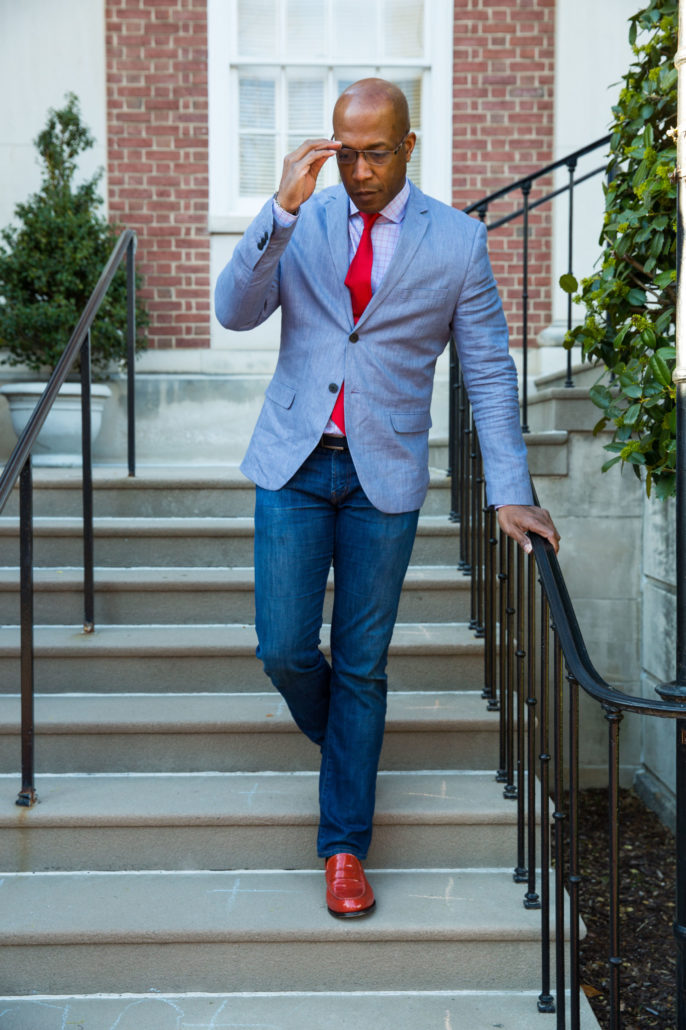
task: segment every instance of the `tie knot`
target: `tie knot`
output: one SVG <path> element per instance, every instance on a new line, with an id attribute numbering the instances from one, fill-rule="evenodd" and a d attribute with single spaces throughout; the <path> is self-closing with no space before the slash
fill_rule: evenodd
<path id="1" fill-rule="evenodd" d="M 380 216 L 380 212 L 372 213 L 360 212 L 364 223 L 364 230 L 369 231 L 376 221 Z"/>

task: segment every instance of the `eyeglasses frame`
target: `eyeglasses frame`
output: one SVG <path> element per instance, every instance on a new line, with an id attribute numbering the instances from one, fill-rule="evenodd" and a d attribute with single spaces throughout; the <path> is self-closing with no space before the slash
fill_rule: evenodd
<path id="1" fill-rule="evenodd" d="M 378 163 L 373 159 L 370 161 L 367 155 L 383 155 L 383 159 L 378 164 L 383 165 L 387 163 L 391 158 L 397 154 L 409 135 L 411 130 L 408 130 L 395 148 L 391 150 L 377 151 L 379 150 L 358 150 L 344 145 L 341 149 L 356 154 L 353 161 L 340 162 L 340 151 L 336 155 L 336 159 L 338 163 L 347 166 L 352 166 L 356 164 L 361 154 L 368 165 L 374 165 Z M 334 141 L 333 134 L 330 140 Z"/>

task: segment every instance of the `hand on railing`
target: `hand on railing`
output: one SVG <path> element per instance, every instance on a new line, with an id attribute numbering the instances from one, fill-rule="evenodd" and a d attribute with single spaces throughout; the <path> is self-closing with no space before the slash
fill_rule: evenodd
<path id="1" fill-rule="evenodd" d="M 527 554 L 532 552 L 532 544 L 530 538 L 526 535 L 528 531 L 534 532 L 549 541 L 557 554 L 559 547 L 560 536 L 554 524 L 548 511 L 533 505 L 504 505 L 497 509 L 498 522 L 501 530 L 514 539 L 523 549 Z"/>

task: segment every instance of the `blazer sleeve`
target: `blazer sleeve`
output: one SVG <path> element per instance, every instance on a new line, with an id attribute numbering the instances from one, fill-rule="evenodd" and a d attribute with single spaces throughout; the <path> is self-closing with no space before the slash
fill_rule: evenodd
<path id="1" fill-rule="evenodd" d="M 477 223 L 467 271 L 453 316 L 452 330 L 480 441 L 489 504 L 533 504 L 524 440 L 521 430 L 516 368 L 509 353 L 507 325 L 487 252 L 487 231 L 483 224 Z"/>
<path id="2" fill-rule="evenodd" d="M 231 259 L 219 275 L 215 289 L 215 313 L 220 323 L 226 328 L 239 331 L 252 329 L 267 319 L 280 304 L 279 276 L 279 261 L 291 237 L 296 223 L 288 227 L 279 226 L 274 219 L 271 197 L 250 225 L 236 247 Z"/>

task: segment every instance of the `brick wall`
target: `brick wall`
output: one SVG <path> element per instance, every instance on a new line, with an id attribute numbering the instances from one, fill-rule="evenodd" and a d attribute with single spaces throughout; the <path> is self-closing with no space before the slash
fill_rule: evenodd
<path id="1" fill-rule="evenodd" d="M 151 318 L 148 334 L 151 346 L 163 348 L 209 347 L 210 307 L 208 209 L 207 0 L 106 0 L 106 59 L 108 123 L 108 198 L 110 218 L 138 232 L 138 259 L 145 278 L 145 295 Z"/>
<path id="2" fill-rule="evenodd" d="M 453 204 L 460 208 L 552 161 L 553 156 L 555 0 L 454 0 L 454 13 Z M 535 344 L 536 336 L 553 319 L 550 292 L 552 218 L 549 204 L 530 214 L 529 249 L 529 345 Z M 508 319 L 512 345 L 522 345 L 522 289 L 521 264 L 523 233 L 520 223 L 489 233 L 489 251 Z M 488 215 L 488 222 L 522 205 L 519 191 L 513 198 L 494 205 Z M 531 201 L 551 189 L 551 178 L 532 189 Z"/>

